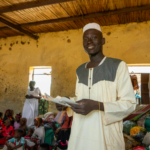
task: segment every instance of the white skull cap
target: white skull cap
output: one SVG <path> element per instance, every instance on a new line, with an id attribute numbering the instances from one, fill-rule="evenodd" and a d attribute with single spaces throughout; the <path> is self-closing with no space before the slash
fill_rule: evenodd
<path id="1" fill-rule="evenodd" d="M 101 32 L 102 32 L 101 29 L 100 25 L 96 23 L 88 23 L 90 24 L 86 24 L 83 28 L 83 33 L 87 30 L 91 29 L 95 29 Z"/>

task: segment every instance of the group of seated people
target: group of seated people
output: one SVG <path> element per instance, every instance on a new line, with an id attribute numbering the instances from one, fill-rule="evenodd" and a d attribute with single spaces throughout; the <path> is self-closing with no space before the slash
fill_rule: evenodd
<path id="1" fill-rule="evenodd" d="M 67 150 L 68 141 L 69 139 L 72 122 L 73 117 L 68 117 L 66 112 L 65 111 L 59 112 L 55 118 L 55 114 L 50 112 L 44 115 L 44 118 L 36 117 L 34 120 L 34 125 L 30 127 L 25 126 L 27 122 L 26 118 L 22 118 L 20 113 L 15 116 L 15 121 L 12 115 L 12 111 L 10 110 L 6 110 L 4 117 L 2 117 L 2 113 L 0 113 L 0 147 L 4 150 L 11 150 L 15 149 L 22 150 L 35 150 L 40 148 L 46 150 L 50 150 L 48 149 L 55 150 Z"/>

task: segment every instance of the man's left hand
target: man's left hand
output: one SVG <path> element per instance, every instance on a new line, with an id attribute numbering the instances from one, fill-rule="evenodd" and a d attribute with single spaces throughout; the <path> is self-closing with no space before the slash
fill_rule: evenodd
<path id="1" fill-rule="evenodd" d="M 79 101 L 76 102 L 80 105 L 70 104 L 69 104 L 74 112 L 75 112 L 82 115 L 86 115 L 90 113 L 91 111 L 96 110 L 97 110 L 98 104 L 98 102 L 93 100 L 87 99 L 83 99 Z"/>

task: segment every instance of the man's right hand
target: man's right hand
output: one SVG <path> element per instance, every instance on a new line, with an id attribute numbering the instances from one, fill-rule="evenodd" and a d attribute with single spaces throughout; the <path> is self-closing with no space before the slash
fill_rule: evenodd
<path id="1" fill-rule="evenodd" d="M 67 107 L 56 103 L 56 107 L 58 111 L 63 111 L 67 109 Z"/>

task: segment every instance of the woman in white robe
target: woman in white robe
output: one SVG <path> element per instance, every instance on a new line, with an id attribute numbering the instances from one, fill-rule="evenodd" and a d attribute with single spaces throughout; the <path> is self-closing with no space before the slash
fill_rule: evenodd
<path id="1" fill-rule="evenodd" d="M 29 127 L 33 125 L 34 125 L 34 117 L 35 119 L 38 115 L 38 99 L 42 98 L 41 97 L 41 93 L 39 88 L 35 88 L 35 81 L 30 81 L 29 85 L 29 89 L 28 87 L 27 92 L 26 99 L 23 109 L 22 117 L 27 119 L 27 127 Z"/>

